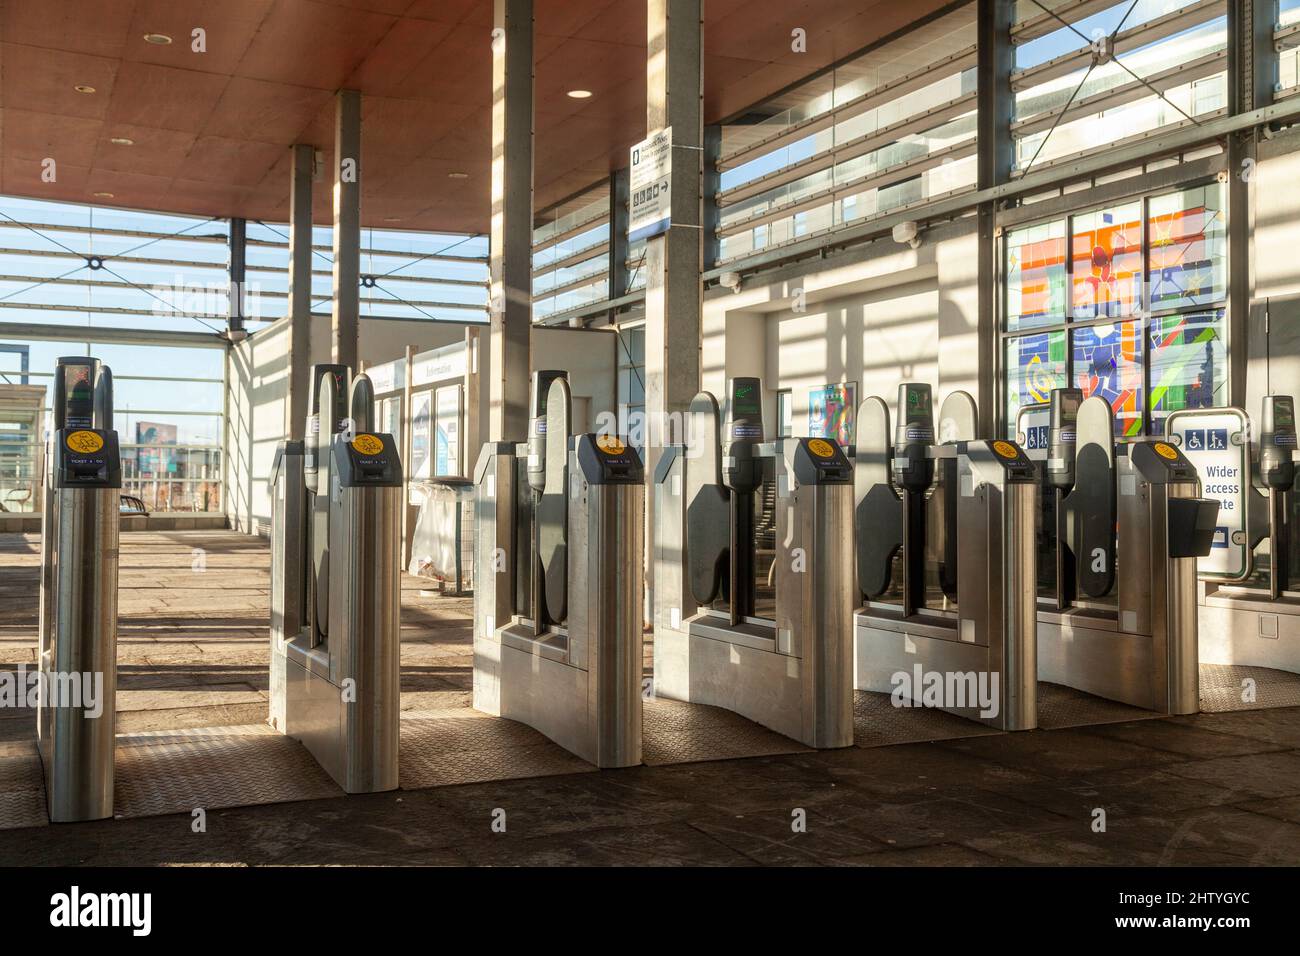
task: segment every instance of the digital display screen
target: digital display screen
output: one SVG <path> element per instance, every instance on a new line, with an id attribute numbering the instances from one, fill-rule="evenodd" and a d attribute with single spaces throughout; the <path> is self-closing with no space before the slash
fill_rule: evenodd
<path id="1" fill-rule="evenodd" d="M 65 413 L 67 420 L 66 425 L 73 427 L 83 426 L 89 427 L 93 417 L 94 391 L 91 379 L 91 366 L 87 364 L 64 365 Z"/>
<path id="2" fill-rule="evenodd" d="M 916 417 L 928 415 L 930 411 L 931 396 L 928 389 L 920 388 L 907 389 L 907 417 L 911 419 Z"/>
<path id="3" fill-rule="evenodd" d="M 732 410 L 733 416 L 748 417 L 761 415 L 761 399 L 757 382 L 753 380 L 737 380 L 733 383 L 732 400 Z"/>
<path id="4" fill-rule="evenodd" d="M 1278 400 L 1274 402 L 1274 424 L 1276 429 L 1295 429 L 1294 407 L 1290 401 Z"/>

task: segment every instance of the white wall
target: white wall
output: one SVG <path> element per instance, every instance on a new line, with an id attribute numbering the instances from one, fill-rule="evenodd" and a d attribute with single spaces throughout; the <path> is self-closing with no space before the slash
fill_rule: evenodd
<path id="1" fill-rule="evenodd" d="M 283 440 L 287 378 L 288 320 L 281 320 L 257 332 L 228 351 L 228 410 L 226 473 L 229 516 L 232 528 L 250 533 L 268 533 L 270 520 L 270 499 L 267 483 L 276 445 Z M 592 417 L 617 408 L 617 339 L 613 331 L 535 328 L 533 334 L 533 368 L 568 368 L 574 397 L 587 400 Z M 359 349 L 362 366 L 374 366 L 403 357 L 408 344 L 420 352 L 465 340 L 465 324 L 398 320 L 362 319 Z M 330 318 L 322 315 L 313 319 L 311 364 L 330 361 Z M 467 429 L 466 467 L 473 467 L 483 436 L 472 436 Z M 480 420 L 486 428 L 486 367 L 480 367 Z M 481 328 L 480 363 L 487 363 L 486 328 Z"/>
<path id="2" fill-rule="evenodd" d="M 939 402 L 957 388 L 977 394 L 979 384 L 977 242 L 974 223 L 958 223 L 913 250 L 885 240 L 873 244 L 867 258 L 851 264 L 828 267 L 778 282 L 748 284 L 738 293 L 713 294 L 706 300 L 703 333 L 703 387 L 722 399 L 726 378 L 737 375 L 762 375 L 765 388 L 765 413 L 775 432 L 775 395 L 778 390 L 791 389 L 795 435 L 807 433 L 808 389 L 828 384 L 857 382 L 859 403 L 874 393 L 894 407 L 898 385 L 905 381 L 929 382 Z"/>
<path id="3" fill-rule="evenodd" d="M 277 443 L 285 438 L 284 420 L 287 383 L 288 322 L 281 319 L 228 350 L 228 408 L 226 474 L 229 516 L 232 528 L 251 533 L 266 533 L 270 519 L 270 499 L 266 484 Z M 363 366 L 377 365 L 403 356 L 407 345 L 415 346 L 419 352 L 464 339 L 465 325 L 411 320 L 362 319 L 359 352 Z M 313 316 L 310 363 L 327 363 L 330 359 L 331 319 L 327 316 Z"/>
<path id="4" fill-rule="evenodd" d="M 1263 394 L 1300 394 L 1300 187 L 1300 131 L 1293 130 L 1261 146 L 1261 156 L 1253 177 L 1255 229 L 1252 244 L 1254 260 L 1255 289 L 1248 334 L 1246 409 L 1252 416 L 1259 415 Z"/>

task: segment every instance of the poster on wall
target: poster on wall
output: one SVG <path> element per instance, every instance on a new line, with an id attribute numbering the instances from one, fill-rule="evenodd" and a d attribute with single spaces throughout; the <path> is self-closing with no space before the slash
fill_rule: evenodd
<path id="1" fill-rule="evenodd" d="M 855 439 L 856 382 L 848 383 L 829 384 L 809 390 L 808 407 L 808 437 L 836 439 L 842 446 L 850 447 Z"/>
<path id="2" fill-rule="evenodd" d="M 461 386 L 451 385 L 437 389 L 435 397 L 436 420 L 437 424 L 436 435 L 435 474 L 440 476 L 460 475 L 459 452 L 459 431 L 461 396 Z"/>
<path id="3" fill-rule="evenodd" d="M 429 477 L 430 455 L 431 394 L 426 391 L 414 394 L 412 401 L 413 409 L 411 439 L 411 475 L 416 479 L 425 479 Z"/>
<path id="4" fill-rule="evenodd" d="M 158 446 L 176 445 L 178 440 L 178 430 L 175 424 L 140 421 L 136 423 L 136 444 L 141 446 L 138 451 L 138 467 L 140 475 L 158 476 L 164 474 L 176 474 L 178 465 L 173 452 Z"/>

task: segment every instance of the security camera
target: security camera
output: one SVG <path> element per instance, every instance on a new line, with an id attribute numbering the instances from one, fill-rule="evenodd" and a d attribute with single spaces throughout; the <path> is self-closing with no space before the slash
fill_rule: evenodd
<path id="1" fill-rule="evenodd" d="M 736 272 L 724 272 L 719 277 L 719 282 L 724 287 L 730 289 L 734 292 L 739 292 L 741 287 L 741 275 Z"/>
<path id="2" fill-rule="evenodd" d="M 918 237 L 919 227 L 915 221 L 907 221 L 894 225 L 891 236 L 896 243 L 908 245 L 912 249 L 918 249 L 922 242 Z"/>

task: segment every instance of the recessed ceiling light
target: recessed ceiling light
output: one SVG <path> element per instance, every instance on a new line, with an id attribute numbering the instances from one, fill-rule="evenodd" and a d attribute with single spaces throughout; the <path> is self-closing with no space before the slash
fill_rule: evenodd
<path id="1" fill-rule="evenodd" d="M 134 145 L 134 140 L 124 137 L 111 137 L 110 142 L 115 145 L 128 146 Z"/>
<path id="2" fill-rule="evenodd" d="M 88 85 L 76 85 L 74 88 L 77 92 L 85 94 L 92 94 L 96 92 L 96 88 Z"/>
<path id="3" fill-rule="evenodd" d="M 589 98 L 593 95 L 590 90 L 576 89 L 566 92 L 568 97 L 578 99 L 584 99 Z"/>
<path id="4" fill-rule="evenodd" d="M 93 192 L 93 196 L 96 198 L 110 199 L 114 198 L 114 193 L 110 192 L 103 191 Z"/>
<path id="5" fill-rule="evenodd" d="M 466 179 L 470 176 L 468 173 L 460 171 L 454 171 L 448 173 L 448 177 L 454 179 Z"/>
<path id="6" fill-rule="evenodd" d="M 402 221 L 401 217 L 391 216 L 389 217 L 385 217 L 383 221 L 393 223 L 400 222 Z"/>
<path id="7" fill-rule="evenodd" d="M 146 33 L 143 38 L 145 42 L 156 45 L 168 45 L 173 42 L 171 37 L 167 35 L 158 33 Z"/>

